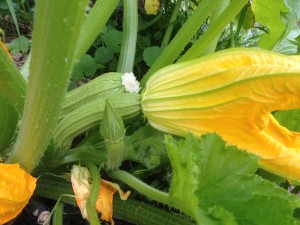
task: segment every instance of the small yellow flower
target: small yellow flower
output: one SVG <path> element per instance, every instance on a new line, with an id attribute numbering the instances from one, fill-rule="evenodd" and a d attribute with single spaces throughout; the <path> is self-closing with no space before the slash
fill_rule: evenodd
<path id="1" fill-rule="evenodd" d="M 20 168 L 19 164 L 6 164 L 0 163 L 0 220 L 0 224 L 3 224 L 11 220 L 17 216 L 23 209 L 26 206 L 34 191 L 36 186 L 36 178 L 33 177 L 24 170 Z"/>
<path id="2" fill-rule="evenodd" d="M 144 8 L 147 14 L 154 15 L 156 15 L 160 7 L 160 0 L 145 0 L 145 3 Z"/>
<path id="3" fill-rule="evenodd" d="M 154 127 L 165 132 L 185 137 L 189 131 L 199 136 L 206 133 L 215 132 L 223 138 L 228 144 L 235 145 L 242 149 L 259 156 L 261 166 L 270 171 L 295 181 L 300 181 L 300 134 L 289 130 L 283 127 L 274 119 L 271 112 L 278 110 L 286 110 L 300 107 L 300 64 L 297 58 L 289 57 L 267 51 L 248 49 L 234 49 L 219 52 L 196 60 L 173 65 L 156 72 L 148 81 L 142 97 L 142 109 L 150 124 Z"/>

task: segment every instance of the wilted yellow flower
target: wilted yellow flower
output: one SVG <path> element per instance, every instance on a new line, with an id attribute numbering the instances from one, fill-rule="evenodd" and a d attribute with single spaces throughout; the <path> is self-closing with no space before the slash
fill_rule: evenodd
<path id="1" fill-rule="evenodd" d="M 289 130 L 281 126 L 270 113 L 276 110 L 286 110 L 300 107 L 300 64 L 296 59 L 267 51 L 248 49 L 233 49 L 219 52 L 199 59 L 170 66 L 158 71 L 149 79 L 142 97 L 142 109 L 150 124 L 154 127 L 165 132 L 185 137 L 188 132 L 200 135 L 214 131 L 230 144 L 236 146 L 260 157 L 260 163 L 262 167 L 277 174 L 293 180 L 300 181 L 300 134 Z"/>
<path id="2" fill-rule="evenodd" d="M 96 203 L 96 209 L 100 214 L 101 212 L 101 219 L 111 223 L 112 225 L 114 224 L 113 217 L 113 196 L 116 191 L 118 191 L 119 195 L 122 200 L 126 200 L 130 194 L 130 190 L 125 193 L 122 191 L 118 184 L 114 183 L 101 179 L 100 188 L 98 199 Z"/>
<path id="3" fill-rule="evenodd" d="M 17 216 L 27 204 L 33 193 L 35 189 L 36 185 L 36 178 L 33 177 L 24 170 L 20 168 L 19 164 L 8 164 L 0 163 L 0 220 L 0 224 L 3 224 L 11 220 Z"/>
<path id="4" fill-rule="evenodd" d="M 73 190 L 76 197 L 76 201 L 79 208 L 81 212 L 82 217 L 85 219 L 89 218 L 88 217 L 86 209 L 87 200 L 90 192 L 91 185 L 89 182 L 91 178 L 91 175 L 89 171 L 86 167 L 76 166 L 78 165 L 73 165 L 73 167 L 71 173 L 71 181 Z"/>
<path id="5" fill-rule="evenodd" d="M 74 165 L 71 172 L 71 179 L 73 191 L 76 196 L 76 201 L 79 208 L 84 219 L 88 219 L 88 216 L 86 206 L 88 198 L 90 193 L 91 185 L 90 183 L 91 177 L 89 170 L 85 167 Z M 101 215 L 101 219 L 110 222 L 114 225 L 113 216 L 113 194 L 118 191 L 121 199 L 126 200 L 130 194 L 130 192 L 124 193 L 120 188 L 118 184 L 112 183 L 108 181 L 101 179 L 100 184 L 100 191 L 95 205 L 96 209 Z"/>

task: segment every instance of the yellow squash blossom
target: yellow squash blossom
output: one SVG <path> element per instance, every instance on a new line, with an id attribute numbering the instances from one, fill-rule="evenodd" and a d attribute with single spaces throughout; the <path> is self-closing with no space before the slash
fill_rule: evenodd
<path id="1" fill-rule="evenodd" d="M 11 220 L 17 216 L 27 204 L 35 189 L 36 185 L 36 178 L 33 177 L 24 170 L 20 168 L 19 164 L 8 164 L 0 163 L 0 220 L 0 224 L 3 224 Z"/>
<path id="2" fill-rule="evenodd" d="M 270 113 L 276 110 L 286 110 L 300 107 L 300 63 L 297 58 L 289 57 L 267 51 L 252 49 L 233 49 L 223 51 L 192 61 L 176 64 L 162 69 L 155 73 L 148 81 L 142 97 L 142 109 L 150 124 L 154 127 L 165 132 L 185 137 L 189 131 L 199 136 L 206 133 L 215 132 L 219 135 L 229 144 L 259 156 L 261 166 L 267 170 L 295 181 L 300 182 L 300 134 L 289 130 L 279 124 Z"/>
<path id="3" fill-rule="evenodd" d="M 87 209 L 86 208 L 87 200 L 89 196 L 91 187 L 90 181 L 91 179 L 91 175 L 88 169 L 85 167 L 74 165 L 71 172 L 71 181 L 73 190 L 76 197 L 76 201 L 79 208 L 84 219 L 88 219 Z M 126 200 L 130 194 L 129 191 L 125 193 L 121 190 L 118 184 L 112 183 L 101 178 L 100 185 L 100 191 L 96 203 L 96 209 L 101 215 L 101 219 L 109 222 L 113 225 L 114 224 L 113 217 L 113 196 L 116 191 L 118 191 L 121 199 Z"/>

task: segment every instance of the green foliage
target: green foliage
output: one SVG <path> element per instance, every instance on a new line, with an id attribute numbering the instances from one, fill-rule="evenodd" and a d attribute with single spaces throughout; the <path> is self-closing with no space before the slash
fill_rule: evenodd
<path id="1" fill-rule="evenodd" d="M 274 116 L 279 123 L 288 129 L 293 131 L 300 132 L 300 109 L 292 109 L 294 110 L 279 111 L 275 112 L 274 115 Z"/>
<path id="2" fill-rule="evenodd" d="M 1 130 L 0 134 L 0 155 L 2 155 L 3 151 L 8 147 L 12 140 L 12 137 L 15 135 L 16 129 L 18 122 L 19 117 L 18 113 L 12 103 L 8 101 L 8 100 L 4 95 L 0 94 L 0 116 L 1 114 L 0 121 L 0 132 Z"/>
<path id="3" fill-rule="evenodd" d="M 189 135 L 186 140 L 176 141 L 169 136 L 166 140 L 167 147 L 174 173 L 170 191 L 170 199 L 172 204 L 187 213 L 193 215 L 200 225 L 201 220 L 198 213 L 200 209 L 212 212 L 211 215 L 219 215 L 222 224 L 234 224 L 229 222 L 234 218 L 236 224 L 288 224 L 297 224 L 297 220 L 293 215 L 294 210 L 300 206 L 298 197 L 290 194 L 285 190 L 277 186 L 273 183 L 263 179 L 255 174 L 258 167 L 256 158 L 231 146 L 229 148 L 216 134 L 210 134 L 202 137 L 198 140 L 194 137 Z"/>
<path id="4" fill-rule="evenodd" d="M 75 163 L 92 163 L 99 166 L 111 161 L 108 169 L 116 169 L 121 165 L 122 170 L 131 171 L 106 171 L 108 176 L 122 181 L 150 199 L 172 206 L 195 219 L 198 224 L 212 225 L 259 224 L 295 224 L 299 221 L 294 217 L 300 205 L 298 197 L 279 187 L 284 180 L 264 172 L 258 169 L 258 159 L 231 146 L 227 146 L 218 136 L 211 134 L 196 138 L 190 135 L 185 139 L 176 139 L 168 135 L 165 140 L 162 133 L 146 125 L 143 116 L 138 116 L 141 112 L 140 95 L 126 93 L 122 84 L 121 73 L 130 68 L 143 83 L 158 69 L 176 61 L 192 59 L 216 50 L 242 46 L 258 46 L 289 54 L 300 53 L 299 0 L 252 1 L 241 11 L 247 0 L 218 1 L 199 0 L 187 1 L 162 1 L 160 13 L 155 16 L 146 15 L 142 10 L 131 15 L 127 14 L 134 5 L 127 7 L 117 0 L 102 0 L 92 1 L 92 9 L 85 14 L 85 8 L 58 0 L 36 1 L 36 20 L 34 26 L 32 56 L 25 64 L 30 65 L 30 79 L 27 85 L 14 63 L 0 46 L 0 153 L 11 154 L 9 161 L 21 163 L 29 172 L 39 163 L 34 172 L 36 176 L 52 171 L 57 176 L 68 173 L 70 166 Z M 122 217 L 140 224 L 161 224 L 161 221 L 172 224 L 172 218 L 182 225 L 182 219 L 170 213 L 164 221 L 162 205 L 155 208 L 144 210 L 136 221 L 135 215 L 123 213 Z M 113 139 L 114 144 L 121 140 L 122 152 L 116 157 L 110 157 L 106 150 L 107 144 L 99 132 L 99 125 L 102 134 L 117 131 L 116 126 L 108 126 L 115 116 L 120 124 L 124 118 L 125 129 L 122 123 L 121 135 Z M 274 116 L 281 124 L 294 131 L 300 131 L 299 109 L 282 112 L 275 112 Z M 27 19 L 32 15 L 33 3 L 29 1 L 13 1 L 13 7 L 19 22 L 31 26 Z M 13 40 L 8 46 L 12 54 L 19 52 L 26 53 L 31 48 L 28 33 Z M 0 12 L 10 15 L 6 0 L 0 0 Z M 113 113 L 106 111 L 104 106 L 109 97 L 114 107 Z M 69 90 L 82 86 L 64 95 L 70 74 Z M 9 26 L 0 22 L 3 31 L 12 30 Z M 49 190 L 43 185 L 45 195 L 51 197 Z M 20 131 L 16 132 L 19 118 L 22 123 Z M 94 199 L 88 207 L 93 212 Z M 14 151 L 9 152 L 11 144 L 15 144 Z M 235 16 L 238 20 L 235 24 L 231 22 Z M 98 222 L 97 216 L 94 211 L 94 220 Z M 27 101 L 23 115 L 25 96 Z M 93 195 L 97 196 L 98 190 L 94 190 Z M 138 196 L 143 202 L 147 198 Z M 94 173 L 100 175 L 94 166 Z M 120 203 L 120 209 L 127 203 Z"/>
<path id="5" fill-rule="evenodd" d="M 20 37 L 14 39 L 8 46 L 9 50 L 10 50 L 11 54 L 15 54 L 19 52 L 25 53 L 28 52 L 30 45 L 29 40 L 24 36 L 23 35 L 19 36 Z"/>
<path id="6" fill-rule="evenodd" d="M 97 70 L 98 69 L 102 67 L 102 65 L 97 63 L 95 59 L 89 55 L 85 54 L 81 59 L 75 66 L 72 73 L 71 78 L 72 82 L 69 87 L 71 89 L 73 89 L 75 84 L 79 81 L 82 80 L 87 77 L 93 77 Z"/>
<path id="7" fill-rule="evenodd" d="M 297 49 L 299 44 L 299 40 L 296 39 L 300 36 L 300 27 L 298 23 L 299 23 L 300 19 L 300 1 L 296 0 L 284 0 L 285 5 L 288 9 L 283 12 L 282 13 L 282 19 L 285 25 L 285 31 L 283 35 L 281 35 L 273 49 L 275 51 L 281 52 L 281 53 L 289 55 L 297 53 Z"/>
<path id="8" fill-rule="evenodd" d="M 286 8 L 283 2 L 283 0 L 270 0 L 264 1 L 254 0 L 252 3 L 252 8 L 255 15 L 256 20 L 268 28 L 268 33 L 265 33 L 262 37 L 259 43 L 260 47 L 266 49 L 272 49 L 276 42 L 284 32 L 285 28 L 285 26 L 280 16 L 280 15 L 282 11 L 286 11 Z"/>
<path id="9" fill-rule="evenodd" d="M 162 53 L 163 49 L 157 46 L 151 46 L 153 47 L 149 47 L 144 50 L 143 54 L 143 58 L 147 65 L 150 67 L 153 65 L 156 60 L 160 55 Z"/>

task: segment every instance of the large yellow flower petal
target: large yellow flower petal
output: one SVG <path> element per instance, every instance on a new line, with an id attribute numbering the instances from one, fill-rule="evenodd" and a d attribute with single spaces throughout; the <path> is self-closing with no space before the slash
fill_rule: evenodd
<path id="1" fill-rule="evenodd" d="M 288 130 L 278 124 L 270 112 L 277 110 L 286 110 L 300 107 L 300 63 L 293 58 L 270 52 L 250 49 L 236 49 L 222 51 L 200 59 L 170 66 L 158 71 L 148 80 L 142 99 L 142 109 L 150 124 L 158 129 L 175 135 L 184 136 L 189 132 L 200 135 L 214 131 L 229 143 L 261 157 L 261 166 L 270 171 L 293 180 L 300 181 L 300 134 Z"/>
<path id="2" fill-rule="evenodd" d="M 20 168 L 19 164 L 5 164 L 1 163 L 0 166 L 0 224 L 4 224 L 17 216 L 27 204 L 35 189 L 36 185 L 36 178 L 33 177 L 24 170 Z"/>

